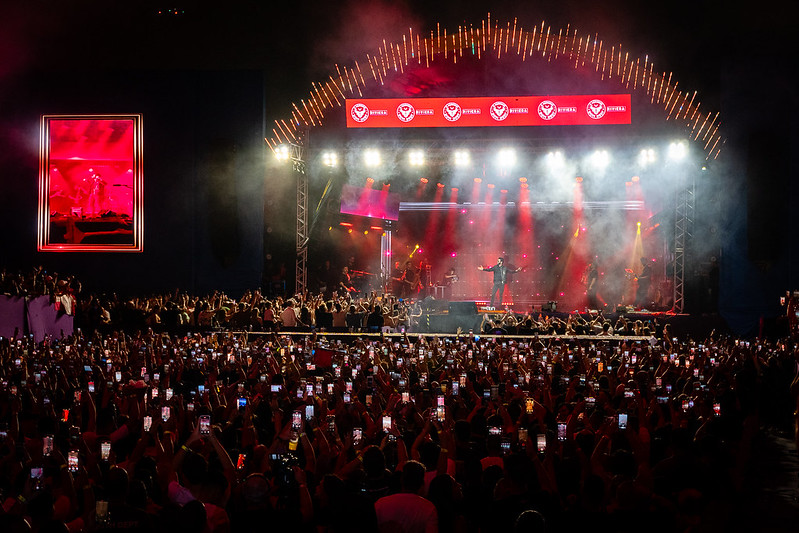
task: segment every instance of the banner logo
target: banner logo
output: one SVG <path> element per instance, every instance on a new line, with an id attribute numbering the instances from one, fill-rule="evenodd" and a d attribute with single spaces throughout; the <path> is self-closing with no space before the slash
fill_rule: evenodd
<path id="1" fill-rule="evenodd" d="M 460 119 L 462 115 L 462 109 L 460 105 L 455 102 L 449 102 L 443 106 L 443 116 L 447 121 L 454 122 Z"/>
<path id="2" fill-rule="evenodd" d="M 604 102 L 598 99 L 594 99 L 589 102 L 586 107 L 586 111 L 588 115 L 591 119 L 598 120 L 602 118 L 607 112 L 607 108 Z"/>
<path id="3" fill-rule="evenodd" d="M 510 115 L 510 110 L 508 106 L 505 102 L 501 101 L 497 101 L 492 104 L 490 108 L 490 115 L 494 120 L 499 121 L 504 121 Z"/>
<path id="4" fill-rule="evenodd" d="M 361 103 L 356 103 L 351 109 L 351 115 L 354 120 L 359 123 L 363 123 L 368 119 L 370 114 L 369 109 L 365 104 Z"/>
<path id="5" fill-rule="evenodd" d="M 416 110 L 411 104 L 407 103 L 401 103 L 397 108 L 397 117 L 403 122 L 409 122 L 415 118 L 416 114 Z"/>
<path id="6" fill-rule="evenodd" d="M 543 119 L 548 121 L 553 119 L 557 115 L 558 109 L 556 105 L 552 101 L 548 100 L 543 100 L 538 106 L 537 110 L 539 117 Z"/>

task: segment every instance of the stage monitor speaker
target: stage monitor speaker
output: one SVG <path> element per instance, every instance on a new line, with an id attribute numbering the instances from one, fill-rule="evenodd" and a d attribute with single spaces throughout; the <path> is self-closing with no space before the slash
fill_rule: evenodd
<path id="1" fill-rule="evenodd" d="M 477 306 L 476 302 L 472 301 L 464 301 L 462 302 L 450 302 L 448 311 L 450 315 L 477 315 Z"/>

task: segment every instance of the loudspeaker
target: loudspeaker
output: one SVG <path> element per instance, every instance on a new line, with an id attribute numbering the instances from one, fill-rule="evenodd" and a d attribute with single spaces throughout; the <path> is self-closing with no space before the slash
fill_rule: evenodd
<path id="1" fill-rule="evenodd" d="M 477 307 L 476 302 L 472 301 L 464 301 L 462 302 L 450 302 L 449 305 L 448 311 L 450 315 L 477 315 Z"/>

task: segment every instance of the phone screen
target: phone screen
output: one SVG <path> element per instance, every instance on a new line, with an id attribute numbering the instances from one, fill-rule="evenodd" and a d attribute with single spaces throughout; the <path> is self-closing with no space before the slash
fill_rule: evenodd
<path id="1" fill-rule="evenodd" d="M 210 434 L 210 415 L 202 415 L 199 419 L 199 428 L 200 434 L 205 435 Z"/>
<path id="2" fill-rule="evenodd" d="M 150 430 L 152 426 L 152 417 L 148 415 L 144 417 L 143 426 L 144 431 L 146 432 L 150 431 Z"/>
<path id="3" fill-rule="evenodd" d="M 565 423 L 558 423 L 557 428 L 557 437 L 559 441 L 565 441 L 566 439 L 566 429 L 567 427 Z"/>
<path id="4" fill-rule="evenodd" d="M 171 408 L 168 406 L 164 406 L 161 411 L 162 415 L 162 419 L 164 422 L 168 421 L 171 415 Z"/>
<path id="5" fill-rule="evenodd" d="M 69 452 L 68 459 L 68 467 L 70 472 L 74 473 L 78 471 L 79 462 L 78 453 L 77 451 L 73 450 Z"/>
<path id="6" fill-rule="evenodd" d="M 105 441 L 101 443 L 101 460 L 106 461 L 109 459 L 111 444 L 110 442 L 106 441 Z"/>
<path id="7" fill-rule="evenodd" d="M 537 437 L 537 448 L 540 453 L 542 453 L 546 451 L 546 435 L 544 434 L 538 434 Z"/>
<path id="8" fill-rule="evenodd" d="M 627 427 L 627 421 L 628 415 L 625 413 L 620 413 L 618 417 L 618 425 L 619 429 L 626 429 Z"/>

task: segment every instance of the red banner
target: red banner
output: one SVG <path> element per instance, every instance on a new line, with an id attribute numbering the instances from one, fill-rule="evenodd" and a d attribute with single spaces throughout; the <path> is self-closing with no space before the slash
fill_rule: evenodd
<path id="1" fill-rule="evenodd" d="M 348 128 L 452 127 L 533 126 L 557 125 L 631 124 L 631 96 L 627 94 L 602 95 L 527 96 L 517 97 L 482 97 L 391 99 L 346 99 L 347 123 Z"/>

